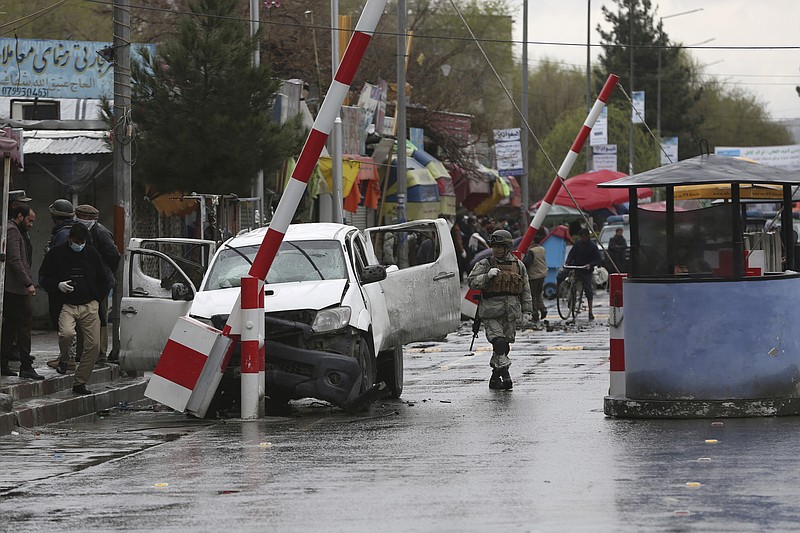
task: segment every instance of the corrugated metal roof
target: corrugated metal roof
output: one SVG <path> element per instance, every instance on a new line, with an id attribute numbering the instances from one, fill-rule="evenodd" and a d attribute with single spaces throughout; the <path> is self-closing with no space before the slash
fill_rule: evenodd
<path id="1" fill-rule="evenodd" d="M 105 141 L 107 133 L 102 131 L 58 130 L 29 130 L 24 132 L 24 154 L 33 154 L 63 155 L 68 154 L 111 154 L 112 150 Z"/>

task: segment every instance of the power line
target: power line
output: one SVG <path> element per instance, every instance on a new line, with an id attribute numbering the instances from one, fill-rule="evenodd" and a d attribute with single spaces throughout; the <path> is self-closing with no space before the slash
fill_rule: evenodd
<path id="1" fill-rule="evenodd" d="M 653 45 L 649 44 L 635 45 L 608 43 L 567 42 L 555 41 L 527 41 L 527 45 L 574 47 L 601 47 L 646 49 L 650 50 L 678 48 L 700 50 L 800 50 L 800 45 L 780 45 L 746 46 L 742 45 L 720 46 Z M 474 39 L 468 36 L 461 37 L 449 35 L 445 36 L 424 34 L 415 32 L 414 39 L 423 39 L 472 42 L 506 44 L 524 44 L 524 41 L 516 40 L 480 38 Z M 248 18 L 229 16 L 221 16 L 204 14 L 200 15 L 191 12 L 139 5 L 130 5 L 131 9 L 135 9 L 190 16 L 201 16 L 205 18 L 216 18 L 252 22 Z M 350 31 L 347 29 L 323 25 L 309 25 L 278 21 L 270 19 L 266 20 L 262 19 L 258 21 L 260 25 L 278 26 L 295 28 L 331 31 L 335 30 Z M 374 35 L 397 37 L 400 33 L 375 30 Z M 82 0 L 86 2 L 107 5 L 113 5 L 112 0 Z"/>
<path id="2" fill-rule="evenodd" d="M 54 10 L 68 1 L 66 0 L 59 0 L 53 4 L 40 10 L 24 16 L 10 22 L 0 25 L 0 31 L 4 30 L 8 27 L 14 27 L 15 30 L 25 26 L 51 11 Z M 18 26 L 13 26 L 27 19 L 31 19 L 26 22 Z"/>

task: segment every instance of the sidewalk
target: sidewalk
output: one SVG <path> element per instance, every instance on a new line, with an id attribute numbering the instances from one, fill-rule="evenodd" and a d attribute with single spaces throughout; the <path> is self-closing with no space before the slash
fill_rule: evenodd
<path id="1" fill-rule="evenodd" d="M 32 334 L 32 354 L 34 358 L 34 369 L 46 379 L 40 381 L 16 377 L 0 377 L 0 435 L 10 434 L 17 427 L 32 427 L 72 419 L 108 409 L 121 402 L 127 403 L 142 400 L 148 377 L 129 378 L 114 364 L 99 365 L 94 368 L 87 387 L 95 393 L 86 397 L 72 393 L 73 370 L 62 376 L 47 365 L 47 361 L 58 356 L 58 337 L 55 331 L 36 330 Z M 19 362 L 11 362 L 10 366 L 14 371 L 19 371 Z"/>

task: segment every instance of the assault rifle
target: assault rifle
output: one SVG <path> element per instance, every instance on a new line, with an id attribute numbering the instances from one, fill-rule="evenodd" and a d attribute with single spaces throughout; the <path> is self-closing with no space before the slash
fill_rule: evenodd
<path id="1" fill-rule="evenodd" d="M 473 351 L 474 343 L 479 334 L 481 323 L 480 310 L 481 294 L 475 294 L 472 298 L 478 302 L 478 305 L 472 327 L 473 335 L 469 349 L 470 353 Z"/>

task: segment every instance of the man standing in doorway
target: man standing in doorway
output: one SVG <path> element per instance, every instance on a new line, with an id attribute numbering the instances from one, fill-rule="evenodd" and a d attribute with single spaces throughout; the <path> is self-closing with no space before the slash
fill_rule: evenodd
<path id="1" fill-rule="evenodd" d="M 0 346 L 0 360 L 3 376 L 13 376 L 18 375 L 11 370 L 8 363 L 12 345 L 16 341 L 20 357 L 20 377 L 38 380 L 45 379 L 36 372 L 32 365 L 31 350 L 32 298 L 37 293 L 30 275 L 32 249 L 30 254 L 23 233 L 27 233 L 28 223 L 32 225 L 35 214 L 27 205 L 19 204 L 11 210 L 7 232 L 5 281 L 4 290 L 4 308 L 2 330 L 2 342 Z"/>

